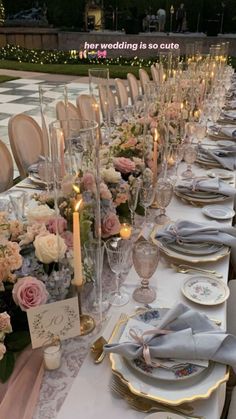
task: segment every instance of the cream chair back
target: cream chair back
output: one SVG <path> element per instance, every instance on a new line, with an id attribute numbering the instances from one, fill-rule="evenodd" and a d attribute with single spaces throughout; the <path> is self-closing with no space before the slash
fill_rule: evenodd
<path id="1" fill-rule="evenodd" d="M 115 82 L 116 91 L 118 99 L 119 107 L 123 108 L 128 105 L 128 92 L 125 84 L 124 81 L 116 77 Z"/>
<path id="2" fill-rule="evenodd" d="M 0 192 L 3 192 L 10 188 L 13 184 L 13 160 L 9 150 L 5 143 L 4 143 L 0 139 Z"/>
<path id="3" fill-rule="evenodd" d="M 82 121 L 83 120 L 87 120 L 91 121 L 93 120 L 97 122 L 100 126 L 100 111 L 99 106 L 96 100 L 93 96 L 86 94 L 82 94 L 77 97 L 76 102 L 78 108 L 81 116 Z"/>
<path id="4" fill-rule="evenodd" d="M 140 94 L 139 89 L 139 83 L 136 77 L 132 73 L 128 73 L 127 76 L 128 83 L 131 100 L 132 104 L 134 104 L 135 100 L 139 95 Z"/>
<path id="5" fill-rule="evenodd" d="M 151 66 L 151 73 L 153 81 L 157 84 L 159 84 L 159 70 L 153 63 Z"/>
<path id="6" fill-rule="evenodd" d="M 110 87 L 107 88 L 106 86 L 102 85 L 100 85 L 99 88 L 99 96 L 101 109 L 103 118 L 107 118 L 107 109 L 109 109 L 110 113 L 110 115 L 112 115 L 115 108 L 117 107 L 115 94 L 113 92 Z M 107 97 L 108 95 L 108 99 Z"/>
<path id="7" fill-rule="evenodd" d="M 28 167 L 32 164 L 38 162 L 39 156 L 43 154 L 43 138 L 42 131 L 40 127 L 36 121 L 31 117 L 25 114 L 19 114 L 11 117 L 8 124 L 8 131 L 10 143 L 13 155 L 17 165 L 21 178 L 25 178 L 28 174 Z"/>
<path id="8" fill-rule="evenodd" d="M 141 68 L 140 70 L 139 68 L 139 76 L 142 92 L 144 95 L 145 91 L 145 86 L 149 81 L 150 83 L 150 78 L 146 70 Z"/>

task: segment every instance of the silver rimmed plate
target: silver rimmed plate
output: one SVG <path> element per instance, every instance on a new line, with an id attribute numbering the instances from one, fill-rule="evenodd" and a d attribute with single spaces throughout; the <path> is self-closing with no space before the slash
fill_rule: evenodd
<path id="1" fill-rule="evenodd" d="M 220 220 L 226 220 L 231 218 L 235 215 L 235 211 L 232 209 L 228 207 L 226 207 L 222 205 L 210 205 L 202 208 L 202 212 L 207 216 L 213 219 Z"/>
<path id="2" fill-rule="evenodd" d="M 227 381 L 229 377 L 229 373 L 223 364 L 213 363 L 201 373 L 201 374 L 180 382 L 175 380 L 171 381 L 154 379 L 144 374 L 139 372 L 130 366 L 121 355 L 113 353 L 110 356 L 111 364 L 113 373 L 117 375 L 123 383 L 127 385 L 129 389 L 132 393 L 141 397 L 174 406 L 180 405 L 185 402 L 192 402 L 199 399 L 207 399 L 222 383 Z M 118 342 L 126 323 L 120 319 L 111 340 L 114 342 Z"/>
<path id="3" fill-rule="evenodd" d="M 210 177 L 214 178 L 217 177 L 221 179 L 231 179 L 232 177 L 232 172 L 228 170 L 224 169 L 219 169 L 215 168 L 217 169 L 211 169 L 207 171 L 207 175 Z"/>
<path id="4" fill-rule="evenodd" d="M 210 306 L 214 305 L 221 304 L 228 299 L 229 295 L 229 289 L 226 284 L 222 281 L 212 276 L 208 276 L 203 274 L 197 274 L 193 276 L 186 279 L 183 284 L 182 291 L 185 297 L 190 300 L 196 303 L 203 305 Z"/>

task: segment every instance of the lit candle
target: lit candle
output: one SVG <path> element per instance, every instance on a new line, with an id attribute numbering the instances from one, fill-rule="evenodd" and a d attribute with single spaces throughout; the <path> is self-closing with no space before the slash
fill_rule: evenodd
<path id="1" fill-rule="evenodd" d="M 158 144 L 159 134 L 157 130 L 158 129 L 155 129 L 154 136 L 154 142 L 153 159 L 153 185 L 154 187 L 157 181 L 157 167 L 158 149 Z"/>
<path id="2" fill-rule="evenodd" d="M 124 239 L 129 239 L 131 235 L 132 231 L 132 230 L 131 226 L 127 223 L 123 223 L 122 225 L 121 223 L 120 234 L 121 238 Z"/>
<path id="3" fill-rule="evenodd" d="M 77 203 L 75 207 L 75 211 L 73 213 L 73 240 L 74 262 L 74 275 L 73 284 L 77 286 L 82 286 L 83 281 L 82 270 L 81 250 L 80 231 L 80 223 L 79 208 L 82 202 L 81 198 Z"/>
<path id="4" fill-rule="evenodd" d="M 170 156 L 168 159 L 168 163 L 171 167 L 172 166 L 175 164 L 175 160 L 174 160 L 173 156 Z"/>
<path id="5" fill-rule="evenodd" d="M 60 344 L 52 344 L 52 345 L 45 348 L 43 353 L 44 361 L 45 368 L 48 370 L 54 370 L 59 368 L 61 364 L 61 348 Z"/>

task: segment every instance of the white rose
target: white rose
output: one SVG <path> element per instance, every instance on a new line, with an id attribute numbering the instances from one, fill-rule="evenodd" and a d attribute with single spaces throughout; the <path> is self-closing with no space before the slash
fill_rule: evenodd
<path id="1" fill-rule="evenodd" d="M 47 223 L 47 221 L 51 218 L 55 216 L 55 210 L 51 209 L 48 205 L 44 204 L 46 205 L 40 205 L 36 207 L 32 208 L 29 208 L 27 212 L 27 218 L 29 223 Z"/>
<path id="2" fill-rule="evenodd" d="M 36 237 L 34 242 L 35 252 L 36 257 L 43 263 L 47 264 L 53 262 L 55 262 L 64 257 L 65 253 L 66 253 L 67 247 L 64 240 L 59 235 L 57 238 L 57 236 L 53 234 L 49 234 L 44 236 L 40 236 L 40 235 Z"/>
<path id="3" fill-rule="evenodd" d="M 101 174 L 101 176 L 106 183 L 119 183 L 121 179 L 121 175 L 120 172 L 116 171 L 113 167 L 108 168 L 110 169 L 102 169 Z"/>
<path id="4" fill-rule="evenodd" d="M 6 352 L 6 348 L 4 344 L 2 343 L 0 343 L 0 361 L 3 359 L 4 355 Z"/>

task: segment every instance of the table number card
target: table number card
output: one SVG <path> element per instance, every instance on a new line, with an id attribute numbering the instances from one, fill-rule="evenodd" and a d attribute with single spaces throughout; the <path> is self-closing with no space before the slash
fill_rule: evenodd
<path id="1" fill-rule="evenodd" d="M 30 331 L 32 346 L 33 349 L 43 346 L 46 343 L 50 342 L 53 336 L 59 336 L 60 339 L 63 340 L 77 336 L 80 334 L 80 320 L 78 302 L 78 298 L 76 297 L 44 305 L 27 310 L 27 314 Z"/>

